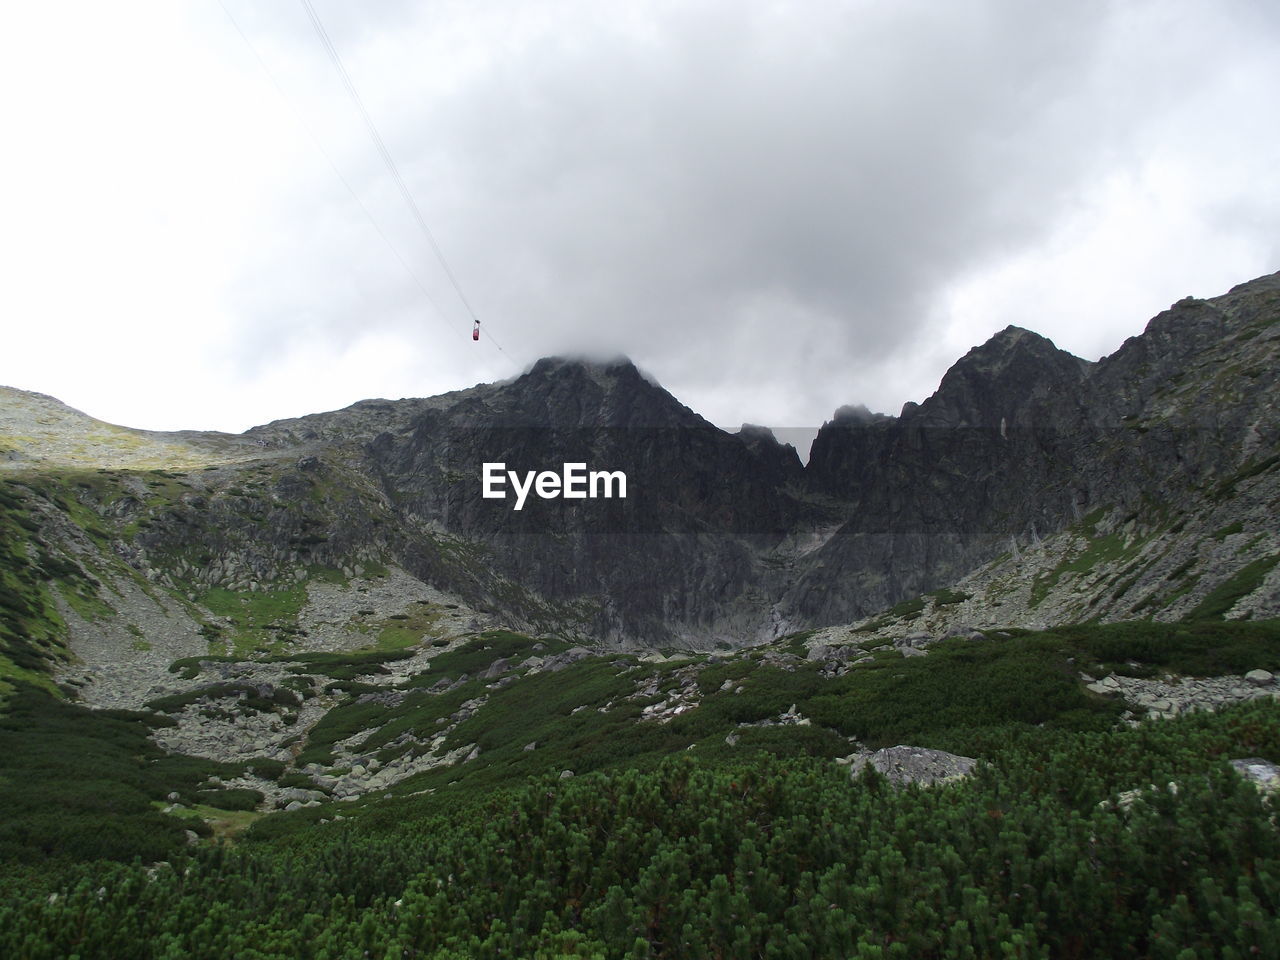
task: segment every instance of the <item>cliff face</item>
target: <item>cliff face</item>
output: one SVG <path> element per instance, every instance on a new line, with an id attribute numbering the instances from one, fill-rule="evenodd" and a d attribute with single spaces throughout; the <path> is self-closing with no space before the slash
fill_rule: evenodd
<path id="1" fill-rule="evenodd" d="M 1185 299 L 1152 320 L 1143 334 L 1094 365 L 1081 361 L 1034 334 L 1011 326 L 955 363 L 934 395 L 896 418 L 846 415 L 826 424 L 815 441 L 807 478 L 813 488 L 851 503 L 853 516 L 808 563 L 782 602 L 796 622 L 834 622 L 858 618 L 908 596 L 944 586 L 1006 550 L 1034 544 L 1100 508 L 1172 526 L 1183 524 L 1228 492 L 1222 485 L 1242 471 L 1272 476 L 1280 435 L 1275 372 L 1280 321 L 1280 274 L 1247 283 L 1212 301 Z"/>
<path id="2" fill-rule="evenodd" d="M 818 433 L 808 466 L 762 427 L 723 432 L 684 406 L 628 363 L 544 359 L 519 378 L 425 399 L 364 401 L 344 410 L 264 425 L 239 436 L 145 434 L 103 425 L 70 411 L 61 418 L 115 458 L 96 464 L 60 426 L 45 441 L 21 437 L 23 417 L 48 423 L 49 399 L 9 392 L 5 468 L 39 518 L 42 541 L 102 580 L 134 576 L 203 609 L 212 591 L 267 592 L 297 589 L 321 574 L 344 581 L 392 567 L 476 613 L 525 629 L 555 631 L 617 644 L 740 644 L 795 629 L 848 622 L 956 581 L 1004 555 L 1049 567 L 1023 570 L 1023 580 L 1040 584 L 1017 616 L 1173 616 L 1245 568 L 1280 551 L 1262 518 L 1275 508 L 1280 431 L 1275 372 L 1280 366 L 1280 275 L 1273 274 L 1209 301 L 1181 300 L 1108 358 L 1087 364 L 1030 331 L 1009 327 L 956 361 L 932 396 L 892 417 L 845 407 Z M 483 497 L 484 463 L 501 463 L 519 476 L 575 463 L 627 476 L 627 497 L 527 499 Z M 1034 560 L 1041 545 L 1067 541 L 1087 537 L 1119 537 L 1114 571 L 1067 597 L 1069 550 Z M 1194 583 L 1163 606 L 1114 581 L 1139 555 L 1146 566 L 1121 578 L 1135 585 L 1181 567 Z M 1280 612 L 1273 583 L 1264 577 L 1253 592 L 1251 615 Z"/>
<path id="3" fill-rule="evenodd" d="M 689 410 L 625 361 L 602 365 L 544 359 L 523 377 L 447 408 L 423 412 L 398 433 L 381 433 L 367 445 L 368 463 L 402 519 L 435 524 L 454 535 L 484 544 L 492 568 L 551 601 L 583 600 L 591 606 L 589 630 L 614 639 L 674 640 L 688 632 L 713 633 L 739 616 L 743 595 L 758 577 L 756 553 L 784 537 L 802 510 L 785 485 L 803 474 L 794 449 L 726 434 Z M 587 471 L 621 472 L 627 479 L 627 497 L 579 499 L 529 497 L 517 511 L 511 482 L 504 484 L 505 499 L 485 499 L 481 488 L 484 463 L 499 463 L 522 478 L 532 471 L 560 471 L 565 463 L 583 463 Z M 406 568 L 425 576 L 432 573 L 421 555 L 412 555 Z"/>

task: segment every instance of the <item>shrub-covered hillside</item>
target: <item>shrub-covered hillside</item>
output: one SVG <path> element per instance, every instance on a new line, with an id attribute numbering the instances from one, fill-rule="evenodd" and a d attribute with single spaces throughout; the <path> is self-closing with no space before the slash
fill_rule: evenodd
<path id="1" fill-rule="evenodd" d="M 846 770 L 821 760 L 764 756 L 720 764 L 677 756 L 646 772 L 625 770 L 566 779 L 546 777 L 478 801 L 434 796 L 390 801 L 361 817 L 229 847 L 213 846 L 154 865 L 95 865 L 54 891 L 15 893 L 0 913 L 0 951 L 22 957 L 434 957 L 905 957 L 1276 957 L 1280 947 L 1280 844 L 1271 803 L 1223 762 L 1226 757 L 1280 752 L 1280 707 L 1271 702 L 1106 733 L 1039 732 L 995 727 L 984 733 L 990 763 L 968 781 L 942 788 L 897 790 L 873 772 L 851 781 Z M 1138 795 L 1116 803 L 1118 793 L 1135 788 Z"/>
<path id="2" fill-rule="evenodd" d="M 1085 626 L 936 642 L 922 658 L 874 645 L 843 666 L 807 658 L 803 635 L 752 652 L 651 662 L 624 655 L 587 656 L 563 643 L 495 631 L 438 649 L 425 673 L 389 674 L 409 661 L 401 651 L 294 656 L 262 661 L 301 681 L 270 694 L 205 675 L 236 666 L 234 657 L 173 665 L 208 696 L 157 697 L 146 711 L 91 711 L 19 682 L 0 714 L 0 903 L 0 955 L 26 957 L 668 957 L 1267 957 L 1280 953 L 1280 849 L 1274 803 L 1228 764 L 1251 756 L 1280 761 L 1280 705 L 1273 697 L 1173 719 L 1125 720 L 1123 698 L 1095 693 L 1082 672 L 1144 683 L 1151 678 L 1280 668 L 1280 625 L 1263 623 Z M 181 711 L 292 716 L 326 696 L 333 706 L 297 739 L 291 763 L 257 757 L 224 764 L 165 752 L 157 746 Z M 941 786 L 896 788 L 872 770 L 850 778 L 849 753 L 899 742 L 947 750 L 984 761 L 970 779 Z M 355 755 L 392 765 L 401 749 L 456 757 L 340 803 L 340 765 Z M 296 812 L 276 812 L 248 783 L 334 794 Z"/>

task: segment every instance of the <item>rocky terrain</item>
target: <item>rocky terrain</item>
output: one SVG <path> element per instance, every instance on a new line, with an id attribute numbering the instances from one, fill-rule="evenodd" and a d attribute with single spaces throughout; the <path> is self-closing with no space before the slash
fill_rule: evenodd
<path id="1" fill-rule="evenodd" d="M 104 424 L 44 396 L 5 388 L 0 398 L 0 544 L 4 548 L 0 683 L 32 682 L 96 707 L 162 716 L 150 738 L 170 752 L 240 765 L 207 788 L 246 792 L 264 807 L 310 808 L 404 789 L 441 790 L 463 773 L 552 764 L 546 743 L 579 728 L 678 741 L 694 717 L 714 716 L 718 750 L 778 735 L 808 736 L 856 769 L 872 760 L 855 723 L 823 718 L 823 689 L 850 693 L 1015 637 L 1065 624 L 1254 622 L 1280 614 L 1280 426 L 1274 370 L 1280 368 L 1280 275 L 1271 275 L 1210 300 L 1181 300 L 1110 356 L 1088 364 L 1029 331 L 1009 327 L 956 362 L 932 396 L 892 417 L 844 407 L 819 433 L 808 464 L 758 426 L 731 435 L 703 420 L 626 361 L 541 360 L 521 377 L 427 399 L 361 402 L 345 410 L 267 424 L 240 435 L 141 432 Z M 1278 694 L 1270 671 L 1135 671 L 1094 651 L 1088 664 L 1056 652 L 1082 705 L 1127 719 L 1169 717 Z M 626 500 L 532 500 L 524 511 L 482 496 L 480 465 L 493 460 L 521 472 L 575 461 L 628 475 Z M 556 703 L 541 739 L 531 718 Z"/>
<path id="2" fill-rule="evenodd" d="M 933 396 L 892 418 L 846 407 L 818 433 L 808 465 L 759 427 L 729 435 L 703 420 L 626 362 L 541 361 L 521 378 L 421 400 L 367 401 L 342 411 L 269 424 L 240 436 L 144 433 L 100 424 L 45 397 L 7 390 L 0 425 L 4 474 L 21 485 L 51 547 L 86 569 L 111 570 L 187 600 L 207 590 L 267 592 L 307 585 L 318 568 L 346 577 L 393 566 L 432 591 L 520 630 L 551 630 L 618 647 L 744 645 L 806 628 L 853 623 L 936 590 L 953 588 L 946 603 L 928 602 L 906 632 L 1004 624 L 1035 627 L 1077 619 L 1180 618 L 1239 576 L 1231 616 L 1271 617 L 1278 607 L 1274 514 L 1280 480 L 1275 378 L 1280 338 L 1280 278 L 1268 275 L 1212 300 L 1181 300 L 1108 358 L 1088 364 L 1029 331 L 1009 327 L 956 362 Z M 626 500 L 533 500 L 525 511 L 481 496 L 481 465 L 492 460 L 520 472 L 573 461 L 627 473 L 631 490 Z"/>
<path id="3" fill-rule="evenodd" d="M 956 362 L 933 396 L 891 417 L 848 406 L 820 431 L 808 465 L 764 428 L 719 431 L 625 361 L 542 360 L 520 377 L 432 398 L 366 402 L 233 435 L 148 433 L 104 424 L 44 396 L 6 389 L 0 397 L 0 949 L 5 956 L 657 957 L 1266 955 L 1280 941 L 1275 864 L 1280 862 L 1280 541 L 1275 526 L 1280 479 L 1275 376 L 1280 325 L 1280 275 L 1249 282 L 1214 300 L 1178 302 L 1110 357 L 1088 364 L 1029 331 L 1009 327 Z M 627 498 L 504 500 L 482 496 L 481 463 L 528 472 L 574 462 L 627 474 Z"/>

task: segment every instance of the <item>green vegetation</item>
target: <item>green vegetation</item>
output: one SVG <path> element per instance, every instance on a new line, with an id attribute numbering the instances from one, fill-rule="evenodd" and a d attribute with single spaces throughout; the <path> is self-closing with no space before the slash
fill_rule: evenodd
<path id="1" fill-rule="evenodd" d="M 357 652 L 310 653 L 268 658 L 268 662 L 283 662 L 291 664 L 290 670 L 299 674 L 316 674 L 335 680 L 353 680 L 358 677 L 387 673 L 384 663 L 406 659 L 412 656 L 412 651 L 400 649 Z"/>
<path id="2" fill-rule="evenodd" d="M 269 758 L 255 758 L 245 762 L 246 769 L 251 773 L 264 779 L 278 781 L 285 773 L 285 764 L 281 761 Z"/>
<path id="3" fill-rule="evenodd" d="M 297 757 L 297 764 L 319 763 L 327 764 L 332 762 L 334 745 L 363 731 L 377 728 L 395 717 L 398 712 L 392 712 L 386 705 L 376 702 L 357 703 L 356 696 L 351 695 L 330 710 L 312 727 L 307 736 L 306 747 Z M 422 699 L 418 699 L 410 703 L 399 712 L 411 711 Z M 425 698 L 427 694 L 421 694 L 419 698 Z"/>
<path id="4" fill-rule="evenodd" d="M 971 595 L 964 592 L 945 588 L 933 592 L 928 595 L 935 599 L 935 604 L 939 607 L 961 603 L 970 599 Z"/>
<path id="5" fill-rule="evenodd" d="M 1063 958 L 1273 956 L 1280 939 L 1280 835 L 1270 826 L 1271 806 L 1223 763 L 1224 757 L 1280 754 L 1280 705 L 1266 703 L 1111 732 L 991 731 L 980 774 L 950 788 L 894 790 L 873 773 L 854 780 L 830 761 L 766 757 L 727 763 L 676 756 L 648 770 L 622 770 L 562 780 L 547 776 L 489 798 L 424 796 L 388 801 L 339 823 L 281 835 L 266 824 L 312 821 L 290 814 L 259 819 L 239 847 L 206 847 L 151 871 L 141 865 L 96 866 L 41 890 L 14 889 L 0 911 L 0 952 L 22 957 L 340 957 L 403 958 L 616 957 L 620 958 L 1007 957 Z M 1119 792 L 1156 783 L 1127 807 L 1113 803 Z"/>
<path id="6" fill-rule="evenodd" d="M 297 707 L 301 701 L 297 694 L 283 687 L 275 687 L 264 693 L 259 689 L 261 685 L 239 681 L 215 683 L 177 694 L 156 698 L 147 702 L 146 709 L 160 713 L 176 713 L 190 705 L 208 700 L 216 701 L 234 699 L 238 709 L 254 712 L 272 712 L 280 708 Z"/>
<path id="7" fill-rule="evenodd" d="M 252 811 L 263 801 L 264 795 L 259 791 L 241 788 L 229 788 L 225 789 L 210 789 L 198 790 L 192 795 L 197 803 L 215 808 L 221 811 Z"/>
<path id="8" fill-rule="evenodd" d="M 1280 670 L 1280 621 L 1214 623 L 1206 622 L 1170 623 L 1139 622 L 1064 626 L 1031 637 L 1043 642 L 1058 644 L 1061 654 L 1076 657 L 1079 668 L 1142 675 L 1158 671 L 1197 676 L 1245 673 L 1252 669 Z"/>
<path id="9" fill-rule="evenodd" d="M 913 618 L 924 610 L 926 597 L 920 596 L 900 602 L 888 610 L 887 616 L 891 618 L 904 619 Z"/>
<path id="10" fill-rule="evenodd" d="M 1220 620 L 1243 597 L 1257 589 L 1265 578 L 1280 560 L 1280 554 L 1273 554 L 1248 564 L 1213 590 L 1185 617 L 1189 620 Z"/>
<path id="11" fill-rule="evenodd" d="M 1136 535 L 1128 537 L 1117 530 L 1102 535 L 1095 528 L 1105 514 L 1103 508 L 1092 512 L 1073 526 L 1070 530 L 1085 541 L 1084 548 L 1076 552 L 1068 552 L 1053 570 L 1038 575 L 1032 584 L 1030 602 L 1032 608 L 1037 607 L 1066 574 L 1088 574 L 1101 565 L 1106 566 L 1122 564 L 1132 560 L 1149 538 Z M 1117 524 L 1122 527 L 1129 517 Z"/>
<path id="12" fill-rule="evenodd" d="M 960 603 L 970 599 L 971 595 L 965 592 L 944 588 L 922 595 L 904 600 L 884 611 L 871 621 L 858 628 L 858 632 L 875 632 L 892 625 L 896 622 L 914 619 L 924 612 L 931 599 L 935 608 Z"/>
<path id="13" fill-rule="evenodd" d="M 1168 957 L 1247 955 L 1280 942 L 1280 836 L 1269 821 L 1276 811 L 1223 762 L 1248 755 L 1280 760 L 1280 705 L 1269 701 L 1130 728 L 1115 722 L 1124 705 L 1087 692 L 1079 672 L 1216 674 L 1280 668 L 1280 621 L 1088 624 L 1043 631 L 991 630 L 986 640 L 948 639 L 914 659 L 887 648 L 837 678 L 801 658 L 794 636 L 749 654 L 650 664 L 622 654 L 586 658 L 528 675 L 525 660 L 563 651 L 569 643 L 492 630 L 439 655 L 425 672 L 365 703 L 350 694 L 309 731 L 296 763 L 330 762 L 335 744 L 369 731 L 354 749 L 387 763 L 397 755 L 479 749 L 473 759 L 421 772 L 391 787 L 392 797 L 260 815 L 261 793 L 213 784 L 249 770 L 284 787 L 317 787 L 303 772 L 265 757 L 230 766 L 161 753 L 145 735 L 170 719 L 151 713 L 89 712 L 24 685 L 0 727 L 0 853 L 0 955 L 31 957 L 546 957 Z M 871 747 L 912 742 L 985 760 L 975 777 L 946 788 L 894 790 L 873 773 L 854 780 L 831 759 L 852 752 L 851 736 Z M 204 696 L 256 709 L 291 709 L 297 691 L 226 680 L 148 706 L 171 711 Z M 355 683 L 408 650 L 273 657 L 308 675 Z M 226 842 L 187 847 L 184 826 Z M 667 703 L 664 721 L 642 718 L 646 705 Z M 510 661 L 493 679 L 482 676 L 498 658 Z M 1139 799 L 1119 805 L 1117 794 L 1136 789 Z M 182 805 L 165 816 L 172 790 Z"/>
<path id="14" fill-rule="evenodd" d="M 1247 464 L 1222 482 L 1209 492 L 1210 499 L 1217 501 L 1228 499 L 1235 495 L 1237 485 L 1246 480 L 1250 479 L 1276 467 L 1280 462 L 1280 454 L 1274 454 L 1268 457 Z"/>
<path id="15" fill-rule="evenodd" d="M 211 588 L 200 597 L 200 604 L 217 616 L 229 618 L 234 623 L 231 653 L 242 656 L 259 649 L 278 650 L 283 641 L 297 633 L 297 617 L 306 600 L 306 587 L 297 586 L 283 589 L 256 591 L 233 591 L 222 588 Z M 221 645 L 221 641 L 214 641 L 210 647 Z"/>
<path id="16" fill-rule="evenodd" d="M 0 482 L 0 693 L 12 688 L 12 681 L 24 681 L 54 689 L 47 676 L 51 667 L 67 657 L 64 642 L 64 626 L 55 605 L 47 582 L 56 575 L 71 575 L 70 565 L 57 560 L 37 539 L 39 524 L 30 514 L 22 489 L 10 481 Z"/>
<path id="17" fill-rule="evenodd" d="M 1216 531 L 1211 535 L 1212 539 L 1222 542 L 1226 537 L 1243 531 L 1243 525 L 1240 521 L 1236 521 L 1223 527 Z"/>
<path id="18" fill-rule="evenodd" d="M 222 663 L 238 662 L 242 659 L 234 656 L 216 655 L 206 655 L 196 657 L 182 658 L 170 664 L 169 672 L 177 674 L 184 680 L 191 680 L 198 676 L 201 670 L 201 664 L 205 662 Z"/>
<path id="19" fill-rule="evenodd" d="M 433 604 L 421 603 L 415 606 L 411 613 L 391 617 L 378 626 L 378 633 L 375 645 L 378 650 L 398 650 L 419 644 L 424 640 L 437 638 L 441 632 L 437 624 L 440 617 L 440 608 Z"/>
<path id="20" fill-rule="evenodd" d="M 0 810 L 0 863 L 23 864 L 105 859 L 161 859 L 185 845 L 182 823 L 160 814 L 152 805 L 174 790 L 188 797 L 207 776 L 238 776 L 242 767 L 166 754 L 146 738 L 151 727 L 173 722 L 153 715 L 121 711 L 93 711 L 59 700 L 35 686 L 19 684 L 0 720 Z"/>
<path id="21" fill-rule="evenodd" d="M 546 638 L 539 640 L 507 631 L 497 630 L 484 633 L 453 650 L 440 654 L 432 660 L 430 675 L 423 678 L 434 682 L 438 677 L 445 676 L 455 679 L 463 675 L 471 675 L 485 668 L 499 658 L 516 658 L 525 659 L 530 656 L 550 656 L 569 648 L 571 644 L 562 640 Z"/>
<path id="22" fill-rule="evenodd" d="M 789 634 L 779 639 L 778 643 L 795 656 L 804 657 L 807 651 L 807 641 L 818 631 L 814 630 L 806 630 Z"/>

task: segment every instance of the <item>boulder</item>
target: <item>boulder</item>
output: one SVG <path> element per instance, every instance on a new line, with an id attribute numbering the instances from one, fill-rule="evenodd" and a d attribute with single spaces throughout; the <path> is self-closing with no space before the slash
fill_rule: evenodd
<path id="1" fill-rule="evenodd" d="M 512 658 L 499 658 L 492 663 L 489 667 L 482 675 L 482 679 L 494 679 L 500 676 L 509 670 L 512 662 Z"/>
<path id="2" fill-rule="evenodd" d="M 1274 675 L 1268 671 L 1260 669 L 1256 669 L 1250 671 L 1245 674 L 1245 680 L 1249 683 L 1255 686 L 1265 686 L 1274 683 Z"/>
<path id="3" fill-rule="evenodd" d="M 1269 794 L 1280 791 L 1280 766 L 1263 758 L 1252 757 L 1230 761 L 1231 766 L 1247 780 L 1254 784 L 1261 791 Z"/>
<path id="4" fill-rule="evenodd" d="M 314 800 L 321 800 L 325 798 L 325 794 L 322 791 L 293 787 L 281 789 L 280 793 L 281 797 L 290 801 L 299 801 L 304 803 Z"/>
<path id="5" fill-rule="evenodd" d="M 870 766 L 882 774 L 896 787 L 912 783 L 929 786 L 953 782 L 969 776 L 977 762 L 974 758 L 965 757 L 937 750 L 906 745 L 899 745 L 876 751 L 853 760 L 850 764 L 850 777 L 857 777 L 865 767 Z"/>
<path id="6" fill-rule="evenodd" d="M 545 660 L 542 669 L 548 672 L 557 672 L 584 658 L 591 656 L 593 652 L 585 647 L 577 646 Z"/>

